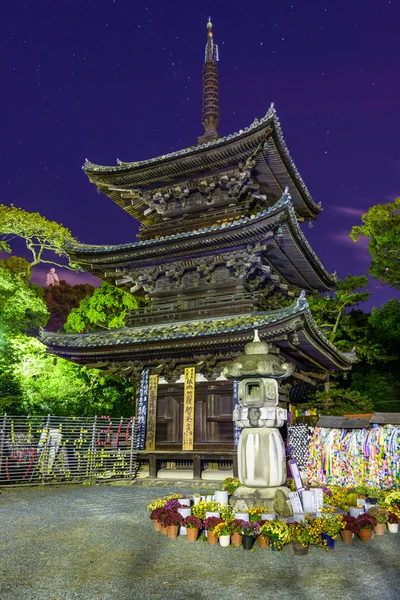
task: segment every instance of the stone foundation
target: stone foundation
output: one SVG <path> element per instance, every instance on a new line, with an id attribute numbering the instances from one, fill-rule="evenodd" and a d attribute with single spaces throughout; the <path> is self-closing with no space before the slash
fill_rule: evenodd
<path id="1" fill-rule="evenodd" d="M 266 507 L 270 512 L 274 512 L 279 516 L 288 517 L 293 515 L 291 504 L 288 501 L 290 489 L 285 486 L 256 488 L 241 486 L 234 493 L 230 498 L 229 502 L 237 512 L 248 509 L 252 507 Z"/>

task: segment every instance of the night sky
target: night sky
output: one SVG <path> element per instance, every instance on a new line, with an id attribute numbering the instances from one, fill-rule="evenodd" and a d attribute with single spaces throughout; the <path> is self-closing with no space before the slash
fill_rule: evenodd
<path id="1" fill-rule="evenodd" d="M 400 57 L 399 44 L 400 0 L 344 0 L 310 2 L 254 0 L 250 2 L 232 0 L 227 2 L 108 0 L 31 1 L 9 0 L 2 5 L 2 89 L 0 105 L 3 118 L 0 154 L 0 202 L 37 212 L 68 227 L 81 242 L 100 244 L 135 242 L 138 224 L 104 195 L 99 195 L 81 169 L 85 157 L 97 164 L 112 165 L 118 160 L 131 161 L 146 159 L 193 145 L 204 131 L 201 124 L 201 77 L 208 16 L 212 17 L 214 37 L 220 52 L 219 72 L 222 136 L 238 131 L 264 115 L 272 100 L 276 107 L 289 150 L 315 201 L 321 201 L 324 210 L 312 228 L 304 227 L 305 234 L 327 269 L 344 278 L 348 272 L 364 274 L 370 262 L 365 243 L 354 244 L 347 235 L 370 205 L 389 202 L 400 194 Z M 373 302 L 379 305 L 393 295 L 392 290 L 372 281 Z M 59 275 L 71 283 L 95 280 L 88 274 L 77 275 L 58 269 Z M 33 280 L 44 285 L 47 265 L 37 268 Z"/>

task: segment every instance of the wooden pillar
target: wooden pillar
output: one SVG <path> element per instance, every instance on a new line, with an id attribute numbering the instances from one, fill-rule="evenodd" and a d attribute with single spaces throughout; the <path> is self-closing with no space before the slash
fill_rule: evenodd
<path id="1" fill-rule="evenodd" d="M 198 454 L 194 454 L 193 457 L 193 475 L 194 479 L 201 479 L 201 462 L 200 455 Z"/>
<path id="2" fill-rule="evenodd" d="M 156 478 L 157 476 L 157 458 L 155 454 L 150 454 L 148 455 L 149 469 L 149 477 L 152 478 Z"/>

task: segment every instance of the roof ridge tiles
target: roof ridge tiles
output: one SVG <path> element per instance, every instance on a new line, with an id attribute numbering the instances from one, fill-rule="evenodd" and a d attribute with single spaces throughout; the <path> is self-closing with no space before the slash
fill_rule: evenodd
<path id="1" fill-rule="evenodd" d="M 266 124 L 271 120 L 275 120 L 277 125 L 279 125 L 279 120 L 273 103 L 272 102 L 265 116 L 260 119 L 254 119 L 253 123 L 249 126 L 236 132 L 205 143 L 192 146 L 174 152 L 161 155 L 153 158 L 140 161 L 121 161 L 117 158 L 117 165 L 104 166 L 93 163 L 86 158 L 82 169 L 86 171 L 103 172 L 116 172 L 131 168 L 148 165 L 198 151 L 208 148 L 222 145 L 224 142 L 229 141 L 234 138 L 245 137 L 251 131 Z"/>
<path id="2" fill-rule="evenodd" d="M 347 364 L 351 365 L 354 361 L 354 357 L 350 357 L 336 348 L 319 329 L 311 313 L 304 290 L 302 290 L 300 296 L 290 305 L 283 308 L 264 312 L 255 312 L 250 314 L 209 318 L 172 323 L 127 327 L 120 329 L 79 334 L 70 334 L 47 332 L 41 328 L 38 338 L 48 346 L 71 347 L 81 347 L 87 347 L 110 344 L 110 338 L 117 336 L 112 342 L 118 345 L 125 345 L 135 343 L 143 343 L 161 340 L 181 339 L 187 337 L 197 337 L 210 336 L 240 331 L 247 331 L 281 321 L 296 315 L 304 314 L 307 322 L 310 327 L 327 346 Z M 197 327 L 197 331 L 179 331 L 190 326 Z M 237 323 L 238 319 L 244 322 Z"/>

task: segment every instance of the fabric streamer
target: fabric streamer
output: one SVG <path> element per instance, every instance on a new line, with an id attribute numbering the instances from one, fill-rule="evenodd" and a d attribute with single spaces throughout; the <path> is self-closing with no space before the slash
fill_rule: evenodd
<path id="1" fill-rule="evenodd" d="M 352 430 L 338 429 L 330 429 L 315 427 L 310 436 L 308 447 L 307 475 L 309 483 L 314 485 L 319 484 L 338 485 L 344 487 L 352 487 L 362 485 L 370 487 L 383 489 L 395 487 L 400 487 L 400 427 L 391 425 L 374 425 L 371 430 L 363 429 Z"/>

